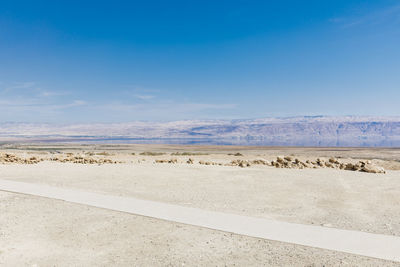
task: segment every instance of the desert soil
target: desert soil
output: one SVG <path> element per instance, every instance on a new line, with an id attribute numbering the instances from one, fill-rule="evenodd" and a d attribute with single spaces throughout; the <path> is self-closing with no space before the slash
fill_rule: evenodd
<path id="1" fill-rule="evenodd" d="M 248 237 L 207 229 L 106 210 L 49 199 L 4 192 L 0 192 L 0 224 L 1 228 L 0 249 L 0 265 L 7 266 L 169 266 L 357 266 L 397 266 L 396 263 L 343 253 Z"/>
<path id="2" fill-rule="evenodd" d="M 67 153 L 101 153 L 103 157 L 124 162 L 117 164 L 79 164 L 44 161 L 37 164 L 0 164 L 0 179 L 5 179 L 99 192 L 111 195 L 128 196 L 198 208 L 306 224 L 400 236 L 400 191 L 399 150 L 393 149 L 258 148 L 246 147 L 140 146 L 69 146 L 61 145 L 49 147 L 27 145 L 4 149 L 0 152 L 42 157 Z M 197 265 L 284 265 L 288 266 L 329 265 L 396 265 L 392 263 L 341 253 L 235 235 L 197 227 L 184 225 L 43 198 L 1 192 L 0 213 L 0 264 L 11 265 L 65 266 L 70 265 Z M 270 159 L 284 155 L 293 155 L 302 159 L 333 156 L 348 160 L 369 159 L 386 168 L 387 174 L 374 174 L 333 169 L 279 169 L 269 166 L 257 165 L 246 168 L 231 166 L 208 166 L 198 164 L 199 159 L 225 163 L 237 158 L 248 159 Z M 178 164 L 156 164 L 154 160 L 177 158 Z M 203 153 L 208 155 L 175 156 L 169 155 L 176 152 Z M 166 155 L 150 156 L 140 155 L 143 151 L 162 152 Z M 185 164 L 189 157 L 194 159 L 195 164 Z M 227 155 L 241 152 L 242 156 Z"/>

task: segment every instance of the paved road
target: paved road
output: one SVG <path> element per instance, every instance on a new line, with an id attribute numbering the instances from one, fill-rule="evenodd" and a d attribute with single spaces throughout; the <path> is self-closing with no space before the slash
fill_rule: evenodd
<path id="1" fill-rule="evenodd" d="M 81 204 L 139 215 L 218 230 L 260 238 L 344 252 L 365 256 L 400 262 L 400 237 L 345 230 L 316 226 L 297 224 L 252 217 L 203 210 L 158 202 L 143 200 L 127 197 L 112 196 L 70 189 L 64 189 L 56 187 L 5 180 L 0 180 L 0 190 L 56 199 Z"/>

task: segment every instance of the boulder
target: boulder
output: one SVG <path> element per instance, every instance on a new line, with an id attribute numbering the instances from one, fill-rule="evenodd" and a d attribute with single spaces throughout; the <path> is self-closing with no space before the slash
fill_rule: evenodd
<path id="1" fill-rule="evenodd" d="M 386 173 L 385 169 L 381 167 L 373 165 L 374 164 L 367 164 L 360 169 L 361 172 L 374 173 L 384 173 L 382 174 Z"/>
<path id="2" fill-rule="evenodd" d="M 284 161 L 285 160 L 281 157 L 277 157 L 277 160 L 275 160 L 279 163 L 283 163 Z"/>
<path id="3" fill-rule="evenodd" d="M 287 161 L 291 161 L 294 159 L 290 156 L 286 156 L 283 158 Z"/>

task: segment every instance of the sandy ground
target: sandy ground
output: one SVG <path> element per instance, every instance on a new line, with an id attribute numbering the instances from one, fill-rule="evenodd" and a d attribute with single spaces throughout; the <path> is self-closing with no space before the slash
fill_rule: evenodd
<path id="1" fill-rule="evenodd" d="M 48 199 L 4 192 L 0 192 L 0 265 L 11 266 L 158 266 L 305 266 L 397 266 L 395 263 L 342 253 L 242 236 L 191 226 L 168 222 L 154 219 Z"/>
<path id="2" fill-rule="evenodd" d="M 43 162 L 35 165 L 0 165 L 0 178 L 6 179 L 80 189 L 114 195 L 125 196 L 195 207 L 204 209 L 307 224 L 330 226 L 339 228 L 400 236 L 400 171 L 390 171 L 386 174 L 373 174 L 327 169 L 279 169 L 268 167 L 241 168 L 237 167 L 173 164 L 145 164 L 89 165 Z"/>
<path id="3" fill-rule="evenodd" d="M 46 161 L 34 165 L 0 164 L 0 178 L 33 183 L 37 183 L 122 196 L 128 196 L 204 209 L 285 221 L 400 236 L 400 149 L 299 148 L 216 147 L 136 145 L 122 146 L 109 145 L 97 146 L 36 146 L 28 145 L 0 150 L 25 155 L 40 155 L 44 157 L 70 152 L 79 153 L 91 151 L 95 153 L 106 152 L 106 157 L 126 162 L 121 164 L 92 165 L 50 162 Z M 65 265 L 180 265 L 184 263 L 188 265 L 272 265 L 301 266 L 344 265 L 381 266 L 389 263 L 347 254 L 268 241 L 130 215 L 51 200 L 8 193 L 1 193 L 0 228 L 0 264 L 24 265 L 36 263 L 40 266 Z M 234 159 L 272 159 L 279 155 L 293 155 L 302 159 L 334 156 L 349 160 L 370 159 L 389 170 L 386 174 L 373 174 L 332 169 L 278 169 L 268 166 L 258 165 L 247 167 L 191 165 L 183 163 L 190 157 L 196 160 L 209 160 L 226 163 Z M 154 164 L 154 160 L 177 158 L 181 164 Z M 208 154 L 189 156 L 170 156 L 177 151 Z M 167 155 L 151 156 L 139 155 L 144 151 L 163 152 Z M 243 153 L 240 157 L 229 155 L 238 152 Z"/>
<path id="4" fill-rule="evenodd" d="M 30 144 L 18 143 L 7 144 L 7 143 L 0 144 L 1 151 L 9 150 L 12 151 L 51 152 L 62 151 L 104 151 L 122 153 L 141 152 L 145 151 L 173 153 L 174 152 L 200 152 L 212 154 L 225 154 L 229 153 L 240 152 L 246 155 L 280 155 L 285 154 L 304 155 L 319 156 L 324 157 L 335 156 L 361 158 L 372 158 L 392 160 L 400 160 L 400 148 L 360 147 L 305 147 L 253 146 L 220 146 L 198 145 L 171 145 L 149 144 L 70 144 L 66 143 L 62 144 L 52 143 L 34 143 Z"/>

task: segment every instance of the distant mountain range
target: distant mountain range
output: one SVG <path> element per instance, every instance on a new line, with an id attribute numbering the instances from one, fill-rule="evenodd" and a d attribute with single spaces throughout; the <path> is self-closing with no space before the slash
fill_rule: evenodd
<path id="1" fill-rule="evenodd" d="M 72 124 L 24 123 L 18 123 L 12 122 L 0 123 L 0 141 L 15 141 L 32 142 L 37 141 L 72 142 L 105 142 L 136 143 L 169 143 L 192 144 L 200 143 L 207 144 L 267 145 L 320 146 L 375 146 L 400 147 L 400 117 L 358 117 L 354 116 L 338 117 L 316 116 L 305 116 L 301 117 L 271 118 L 240 120 L 191 120 L 167 122 L 142 122 L 116 123 Z"/>

